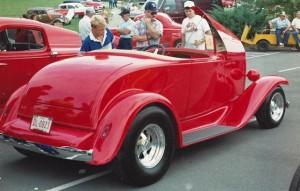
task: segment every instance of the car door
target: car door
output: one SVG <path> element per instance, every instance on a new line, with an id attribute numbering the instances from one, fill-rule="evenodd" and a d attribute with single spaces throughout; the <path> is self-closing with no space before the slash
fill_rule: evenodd
<path id="1" fill-rule="evenodd" d="M 18 26 L 8 26 L 0 28 L 0 44 L 4 44 L 4 48 L 0 52 L 0 107 L 4 104 L 12 93 L 18 88 L 24 84 L 29 81 L 33 74 L 54 60 L 50 54 L 50 49 L 46 42 L 45 34 L 41 28 L 26 27 Z"/>
<path id="2" fill-rule="evenodd" d="M 212 35 L 207 36 L 206 49 L 202 54 L 207 56 L 205 57 L 192 60 L 191 84 L 187 116 L 189 117 L 201 116 L 202 114 L 206 114 L 211 111 L 213 111 L 225 105 L 228 101 L 232 99 L 234 95 L 232 92 L 234 86 L 228 77 L 230 71 L 224 68 L 230 63 L 227 59 L 224 52 L 226 52 L 224 45 L 222 41 L 219 37 L 215 29 L 211 26 Z"/>

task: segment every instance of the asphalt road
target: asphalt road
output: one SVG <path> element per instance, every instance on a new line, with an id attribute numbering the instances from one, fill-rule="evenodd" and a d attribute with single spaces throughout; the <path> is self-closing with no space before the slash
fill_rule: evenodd
<path id="1" fill-rule="evenodd" d="M 131 187 L 122 183 L 109 173 L 109 167 L 99 168 L 75 162 L 53 159 L 32 160 L 19 154 L 11 147 L 1 144 L 0 149 L 0 191 L 26 191 L 41 190 L 58 191 L 62 190 L 69 191 L 107 191 L 132 190 L 155 191 L 276 191 L 287 191 L 294 172 L 300 163 L 300 139 L 299 116 L 300 103 L 299 99 L 300 87 L 300 53 L 278 52 L 259 53 L 249 52 L 247 56 L 248 60 L 248 68 L 256 68 L 264 75 L 280 75 L 286 77 L 290 82 L 290 86 L 285 88 L 287 98 L 291 102 L 291 106 L 287 111 L 285 118 L 279 128 L 268 130 L 259 129 L 258 125 L 254 119 L 244 129 L 207 142 L 201 143 L 185 149 L 177 151 L 175 157 L 169 170 L 162 180 L 150 186 L 142 188 Z"/>

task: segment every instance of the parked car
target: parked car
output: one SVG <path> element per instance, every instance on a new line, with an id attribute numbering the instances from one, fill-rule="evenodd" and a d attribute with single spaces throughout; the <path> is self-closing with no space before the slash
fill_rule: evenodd
<path id="1" fill-rule="evenodd" d="M 86 11 L 87 7 L 86 7 L 80 3 L 63 3 L 58 6 L 58 10 L 57 11 L 65 15 L 66 15 L 69 10 L 71 9 L 75 10 L 74 11 L 75 16 L 82 17 L 84 16 Z"/>
<path id="2" fill-rule="evenodd" d="M 268 129 L 278 127 L 284 116 L 287 103 L 284 92 L 281 85 L 289 83 L 286 79 L 278 76 L 269 76 L 261 77 L 257 71 L 253 70 L 246 72 L 246 54 L 243 46 L 239 39 L 210 16 L 198 10 L 209 22 L 212 33 L 212 47 L 205 50 L 178 48 L 165 48 L 161 46 L 154 50 L 152 45 L 148 47 L 148 52 L 129 50 L 102 50 L 88 53 L 81 57 L 72 58 L 57 62 L 45 67 L 34 75 L 28 83 L 17 90 L 10 98 L 6 105 L 0 121 L 0 140 L 15 147 L 17 151 L 28 156 L 38 153 L 71 160 L 84 161 L 92 165 L 104 165 L 112 162 L 115 172 L 127 181 L 143 186 L 156 182 L 164 175 L 169 166 L 176 148 L 183 148 L 245 127 L 248 121 L 256 116 L 261 128 Z M 246 87 L 246 79 L 250 80 Z"/>
<path id="3" fill-rule="evenodd" d="M 281 49 L 285 47 L 277 47 L 277 42 L 275 32 L 275 28 L 274 30 L 270 29 L 264 29 L 266 30 L 260 32 L 256 32 L 251 38 L 249 35 L 250 30 L 251 32 L 251 26 L 246 25 L 244 28 L 241 38 L 241 41 L 251 47 L 253 47 L 260 51 L 264 51 L 263 52 L 273 49 Z M 300 49 L 300 48 L 298 44 L 296 44 L 294 38 L 291 34 L 288 40 L 288 47 L 296 47 L 299 51 Z M 299 37 L 300 39 L 300 35 L 298 35 Z"/>
<path id="4" fill-rule="evenodd" d="M 149 1 L 153 1 L 157 3 L 159 11 L 167 14 L 175 21 L 179 23 L 183 23 L 182 22 L 185 17 L 183 3 L 184 5 L 185 0 L 146 0 Z M 194 0 L 195 5 L 205 11 L 211 10 L 212 9 L 214 4 L 225 7 L 227 7 L 235 4 L 235 0 Z M 145 9 L 143 8 L 140 10 L 142 11 Z"/>
<path id="5" fill-rule="evenodd" d="M 181 43 L 181 25 L 173 21 L 167 14 L 159 12 L 156 17 L 156 19 L 160 21 L 163 25 L 163 35 L 160 42 L 164 47 L 179 47 Z M 119 37 L 119 33 L 117 32 L 116 28 L 111 28 L 111 30 L 115 36 Z M 133 19 L 136 21 L 142 18 L 143 18 L 144 14 L 140 15 Z M 136 47 L 136 43 L 137 42 L 133 41 L 133 47 Z"/>
<path id="6" fill-rule="evenodd" d="M 70 57 L 76 56 L 81 45 L 81 41 L 79 35 L 72 31 L 27 19 L 7 18 L 0 17 L 0 112 L 8 98 L 14 91 L 27 82 L 33 75 L 35 73 L 45 66 L 53 62 Z"/>
<path id="7" fill-rule="evenodd" d="M 84 0 L 64 0 L 63 3 L 80 3 Z"/>
<path id="8" fill-rule="evenodd" d="M 96 13 L 101 13 L 101 11 L 102 11 L 104 7 L 104 3 L 100 1 L 96 0 L 85 0 L 80 3 L 87 7 L 93 7 Z"/>
<path id="9" fill-rule="evenodd" d="M 58 12 L 56 12 L 54 8 L 50 7 L 35 7 L 27 10 L 27 11 L 24 15 L 23 13 L 23 18 L 32 19 L 32 20 L 36 20 L 43 23 L 47 23 L 52 25 L 61 26 L 64 24 L 69 24 L 71 21 L 68 19 L 62 14 Z"/>

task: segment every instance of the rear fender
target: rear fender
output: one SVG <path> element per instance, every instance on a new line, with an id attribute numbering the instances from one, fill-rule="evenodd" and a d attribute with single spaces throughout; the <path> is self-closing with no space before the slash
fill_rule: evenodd
<path id="1" fill-rule="evenodd" d="M 5 120 L 6 121 L 15 117 L 16 117 L 17 113 L 18 105 L 19 105 L 21 94 L 22 96 L 25 89 L 26 85 L 23 85 L 23 86 L 16 90 L 10 97 L 6 103 L 3 109 L 3 111 L 1 115 L 0 116 L 0 130 L 5 127 L 2 126 L 5 124 Z"/>
<path id="2" fill-rule="evenodd" d="M 227 116 L 224 119 L 222 123 L 223 125 L 234 126 L 238 128 L 242 127 L 253 117 L 260 107 L 266 98 L 274 88 L 283 84 L 288 84 L 288 81 L 284 78 L 276 76 L 268 76 L 260 79 L 250 85 L 238 99 L 228 106 L 230 109 Z"/>
<path id="3" fill-rule="evenodd" d="M 98 124 L 96 140 L 95 140 L 93 148 L 93 159 L 90 163 L 94 165 L 98 165 L 105 164 L 112 161 L 117 155 L 121 147 L 129 129 L 133 121 L 139 112 L 144 108 L 150 105 L 160 105 L 169 110 L 172 114 L 178 129 L 179 129 L 178 122 L 178 117 L 174 111 L 173 107 L 169 100 L 162 96 L 157 94 L 151 93 L 140 92 L 132 95 L 127 96 L 123 99 L 114 99 L 116 101 L 108 107 L 102 116 Z M 182 140 L 178 136 L 178 141 Z"/>

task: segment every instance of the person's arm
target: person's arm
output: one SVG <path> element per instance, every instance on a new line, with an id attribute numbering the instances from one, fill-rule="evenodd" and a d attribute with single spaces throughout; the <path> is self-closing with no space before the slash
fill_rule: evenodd
<path id="1" fill-rule="evenodd" d="M 185 47 L 185 35 L 186 34 L 182 33 L 182 37 L 181 46 L 184 47 Z"/>
<path id="2" fill-rule="evenodd" d="M 270 28 L 273 28 L 273 24 L 276 20 L 278 18 L 273 18 L 275 19 L 269 20 L 268 24 L 269 23 Z"/>
<path id="3" fill-rule="evenodd" d="M 289 20 L 287 18 L 287 25 L 288 25 L 284 31 L 283 30 L 283 34 L 287 32 L 291 27 L 291 24 Z"/>
<path id="4" fill-rule="evenodd" d="M 117 32 L 121 35 L 127 35 L 131 33 L 131 30 L 127 28 L 122 28 L 120 24 L 118 28 L 117 27 Z"/>
<path id="5" fill-rule="evenodd" d="M 162 29 L 161 31 L 162 26 L 158 26 L 158 28 L 157 29 L 152 26 L 151 19 L 149 18 L 145 18 L 145 22 L 147 29 L 147 31 L 148 35 L 149 35 L 154 39 L 160 38 L 162 35 Z"/>
<path id="6" fill-rule="evenodd" d="M 140 35 L 138 28 L 139 28 L 140 22 L 139 20 L 135 25 L 134 28 L 133 40 L 135 40 L 139 42 L 143 42 L 148 40 L 146 34 L 144 35 Z"/>

